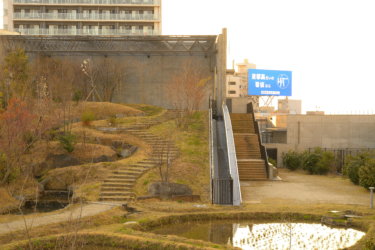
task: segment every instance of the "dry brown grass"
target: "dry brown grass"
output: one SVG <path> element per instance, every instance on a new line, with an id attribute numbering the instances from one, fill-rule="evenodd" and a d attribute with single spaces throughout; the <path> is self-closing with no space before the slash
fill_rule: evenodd
<path id="1" fill-rule="evenodd" d="M 0 187 L 0 200 L 1 198 L 0 207 L 0 214 L 4 213 L 17 207 L 19 203 L 16 199 L 12 197 L 6 189 L 2 187 Z"/>
<path id="2" fill-rule="evenodd" d="M 50 189 L 64 189 L 70 186 L 74 186 L 77 191 L 77 195 L 88 200 L 95 200 L 98 196 L 100 187 L 99 183 L 105 179 L 112 171 L 121 166 L 135 163 L 147 157 L 152 149 L 144 142 L 136 137 L 125 134 L 110 134 L 102 133 L 93 129 L 86 129 L 88 137 L 97 138 L 101 140 L 120 140 L 138 147 L 138 150 L 130 157 L 113 162 L 95 163 L 90 163 L 78 166 L 68 167 L 58 169 L 50 170 L 45 177 L 49 179 L 48 183 L 46 187 Z M 85 128 L 78 126 L 73 131 L 79 133 L 79 131 Z M 98 144 L 99 148 L 101 148 Z"/>
<path id="3" fill-rule="evenodd" d="M 137 109 L 127 106 L 120 104 L 105 102 L 81 102 L 77 105 L 73 103 L 70 103 L 71 109 L 70 111 L 71 117 L 77 118 L 81 118 L 82 113 L 87 112 L 91 112 L 95 115 L 96 119 L 102 119 L 120 114 L 126 116 L 133 116 L 142 115 L 145 113 Z"/>
<path id="4" fill-rule="evenodd" d="M 180 153 L 178 158 L 173 162 L 170 171 L 170 182 L 188 185 L 193 190 L 193 194 L 200 195 L 203 202 L 209 201 L 209 189 L 210 185 L 208 153 L 208 135 L 207 112 L 197 112 L 190 120 L 189 127 L 186 129 L 177 128 L 175 121 L 169 121 L 153 127 L 148 131 L 166 139 L 172 140 L 179 149 Z M 161 180 L 158 169 L 153 169 L 142 176 L 137 182 L 135 186 L 135 191 L 138 196 L 147 195 L 147 189 L 149 184 Z"/>
<path id="5" fill-rule="evenodd" d="M 107 156 L 112 158 L 116 156 L 116 153 L 111 147 L 97 144 L 91 144 L 87 143 L 83 144 L 84 143 L 80 143 L 76 144 L 75 149 L 72 153 L 72 156 L 77 158 L 83 161 L 89 161 L 92 159 L 102 155 Z"/>

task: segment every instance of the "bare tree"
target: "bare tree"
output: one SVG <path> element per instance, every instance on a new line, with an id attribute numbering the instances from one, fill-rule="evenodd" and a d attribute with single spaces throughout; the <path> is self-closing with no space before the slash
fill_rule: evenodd
<path id="1" fill-rule="evenodd" d="M 98 91 L 103 101 L 112 102 L 113 98 L 115 92 L 124 81 L 126 74 L 126 68 L 123 63 L 115 61 L 114 59 L 106 58 L 98 63 L 98 67 L 99 73 L 97 79 L 97 83 L 96 83 Z"/>
<path id="2" fill-rule="evenodd" d="M 121 84 L 125 79 L 125 75 L 126 69 L 123 63 L 118 62 L 113 59 L 105 57 L 106 58 L 90 58 L 83 61 L 81 65 L 81 69 L 84 74 L 87 78 L 90 87 L 90 91 L 85 100 L 91 99 L 93 101 L 97 100 L 102 101 L 112 101 L 114 94 L 116 90 Z"/>
<path id="3" fill-rule="evenodd" d="M 158 149 L 159 150 L 156 155 L 157 159 L 157 166 L 159 170 L 159 174 L 162 182 L 168 183 L 169 181 L 169 174 L 172 161 L 172 148 L 169 142 L 166 143 L 161 145 Z"/>
<path id="4" fill-rule="evenodd" d="M 187 61 L 183 66 L 181 70 L 172 78 L 170 82 L 167 86 L 167 91 L 175 109 L 181 110 L 180 114 L 176 121 L 177 121 L 177 126 L 180 127 L 186 126 L 187 116 L 191 114 L 195 111 L 199 109 L 206 95 L 208 87 L 211 77 L 206 75 L 204 71 L 200 68 L 195 65 L 192 61 Z"/>

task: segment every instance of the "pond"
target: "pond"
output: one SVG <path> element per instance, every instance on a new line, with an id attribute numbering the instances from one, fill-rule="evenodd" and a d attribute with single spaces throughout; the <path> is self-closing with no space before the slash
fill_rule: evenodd
<path id="1" fill-rule="evenodd" d="M 40 201 L 37 203 L 34 201 L 26 201 L 24 205 L 24 206 L 21 207 L 22 213 L 18 209 L 13 211 L 12 214 L 22 214 L 26 215 L 27 214 L 38 213 L 49 212 L 61 209 L 65 207 L 70 204 L 68 202 L 54 201 Z"/>
<path id="2" fill-rule="evenodd" d="M 325 249 L 340 249 L 349 247 L 353 245 L 365 235 L 365 233 L 354 229 L 333 228 L 319 224 L 295 223 L 267 223 L 259 224 L 252 222 L 240 222 L 242 223 L 227 221 L 213 221 L 215 222 L 189 223 L 184 223 L 164 226 L 153 230 L 153 234 L 176 235 L 188 238 L 214 242 L 220 244 L 226 244 L 245 249 Z"/>

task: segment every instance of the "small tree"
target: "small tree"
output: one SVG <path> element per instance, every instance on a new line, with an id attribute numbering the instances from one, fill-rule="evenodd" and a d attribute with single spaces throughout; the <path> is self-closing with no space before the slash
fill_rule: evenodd
<path id="1" fill-rule="evenodd" d="M 375 187 L 375 159 L 369 159 L 365 164 L 364 166 L 360 167 L 358 172 L 359 178 L 359 184 L 364 187 L 367 188 L 371 187 Z"/>
<path id="2" fill-rule="evenodd" d="M 288 169 L 293 171 L 299 168 L 301 168 L 302 162 L 302 157 L 300 153 L 293 151 L 289 151 L 288 153 L 284 154 L 283 155 L 283 163 L 284 167 L 288 168 Z"/>
<path id="3" fill-rule="evenodd" d="M 348 176 L 352 183 L 359 185 L 360 178 L 359 175 L 359 169 L 363 166 L 370 160 L 370 156 L 366 151 L 355 156 L 348 156 L 346 159 L 346 163 L 344 167 L 344 174 Z"/>
<path id="4" fill-rule="evenodd" d="M 101 97 L 102 101 L 112 102 L 114 94 L 121 84 L 125 79 L 126 73 L 126 68 L 122 62 L 116 62 L 114 59 L 105 58 L 104 59 L 96 63 L 96 68 L 98 72 L 95 85 L 96 84 L 98 92 Z"/>
<path id="5" fill-rule="evenodd" d="M 157 166 L 159 170 L 159 174 L 162 182 L 168 183 L 169 181 L 169 176 L 172 158 L 171 145 L 168 143 L 167 143 L 160 146 L 159 149 L 157 156 Z"/>
<path id="6" fill-rule="evenodd" d="M 18 175 L 20 172 L 22 155 L 25 154 L 34 142 L 34 139 L 30 140 L 26 139 L 29 135 L 34 134 L 37 123 L 36 116 L 31 113 L 25 102 L 15 99 L 11 99 L 5 112 L 0 115 L 0 146 L 3 162 L 0 184 L 3 184 L 9 181 L 12 175 Z"/>
<path id="7" fill-rule="evenodd" d="M 176 120 L 176 124 L 178 127 L 182 127 L 186 128 L 189 120 L 189 116 L 195 111 L 199 109 L 206 94 L 211 77 L 206 75 L 204 71 L 200 68 L 195 65 L 191 60 L 183 65 L 181 70 L 173 77 L 167 87 L 167 91 L 175 109 L 182 110 Z"/>
<path id="8" fill-rule="evenodd" d="M 31 93 L 31 84 L 28 82 L 29 78 L 29 63 L 27 55 L 23 49 L 17 49 L 12 51 L 5 57 L 4 62 L 2 75 L 3 75 L 2 80 L 1 87 L 4 97 L 3 103 L 7 104 L 13 96 L 21 100 L 25 99 L 27 95 Z"/>

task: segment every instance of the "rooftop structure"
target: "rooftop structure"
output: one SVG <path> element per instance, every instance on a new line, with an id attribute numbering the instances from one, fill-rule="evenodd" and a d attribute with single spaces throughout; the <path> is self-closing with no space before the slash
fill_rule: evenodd
<path id="1" fill-rule="evenodd" d="M 161 0 L 4 0 L 4 29 L 19 32 L 23 35 L 107 35 L 111 36 L 122 35 L 161 35 Z"/>

